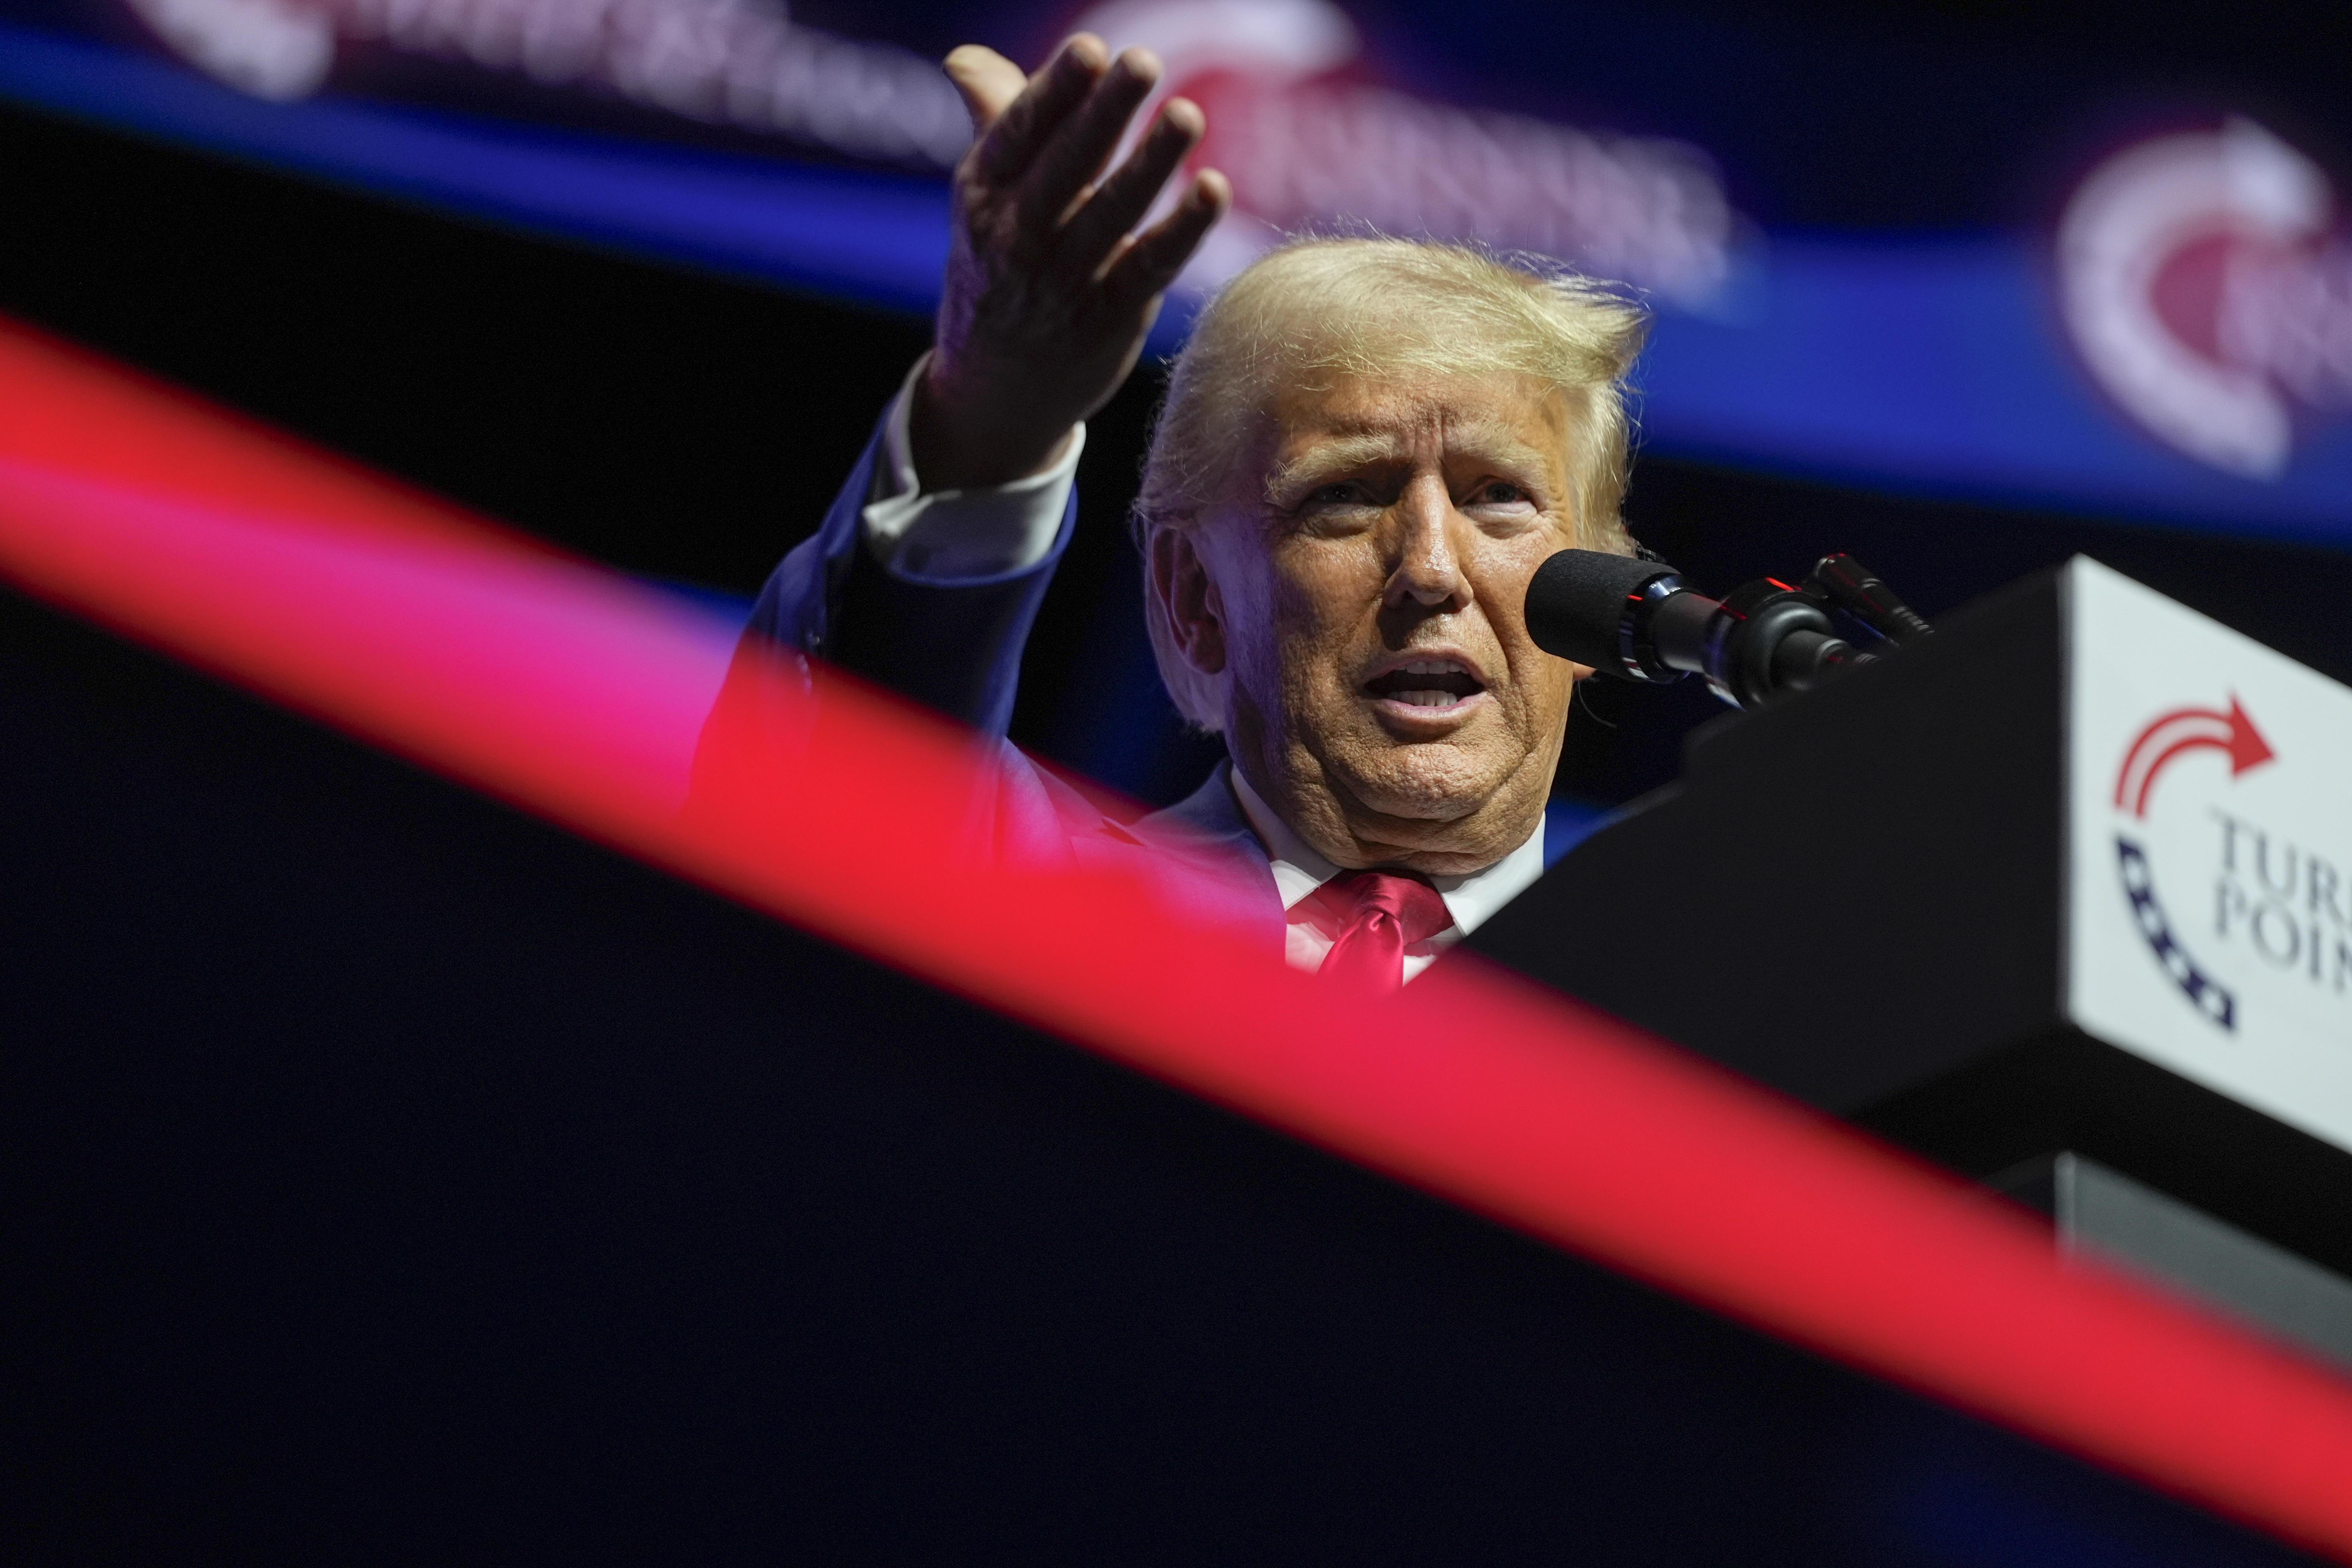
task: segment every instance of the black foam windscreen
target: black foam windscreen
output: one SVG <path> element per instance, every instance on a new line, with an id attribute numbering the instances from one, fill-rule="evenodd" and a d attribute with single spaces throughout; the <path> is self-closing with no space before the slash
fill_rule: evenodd
<path id="1" fill-rule="evenodd" d="M 1603 670 L 1616 672 L 1620 657 L 1618 633 L 1630 599 L 1648 583 L 1659 577 L 1675 575 L 1674 568 L 1664 563 L 1597 552 L 1570 549 L 1554 553 L 1539 567 L 1529 584 L 1525 614 L 1532 639 L 1549 653 Z"/>

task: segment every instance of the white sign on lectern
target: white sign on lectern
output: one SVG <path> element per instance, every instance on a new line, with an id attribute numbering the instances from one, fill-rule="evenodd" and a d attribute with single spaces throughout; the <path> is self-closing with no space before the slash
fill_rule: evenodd
<path id="1" fill-rule="evenodd" d="M 2099 564 L 2078 557 L 2069 567 L 2067 1013 L 2082 1029 L 2347 1149 L 2352 1149 L 2352 690 Z"/>

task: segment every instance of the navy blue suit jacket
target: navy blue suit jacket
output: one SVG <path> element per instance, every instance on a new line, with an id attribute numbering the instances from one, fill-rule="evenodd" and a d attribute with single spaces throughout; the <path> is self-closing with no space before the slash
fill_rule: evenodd
<path id="1" fill-rule="evenodd" d="M 1074 490 L 1053 546 L 1042 561 L 1024 570 L 946 586 L 902 578 L 877 562 L 865 547 L 860 522 L 883 444 L 879 426 L 815 533 L 785 556 L 757 599 L 745 636 L 835 664 L 962 721 L 992 753 L 988 776 L 995 797 L 979 805 L 992 816 L 992 838 L 1002 852 L 1047 865 L 1066 861 L 1115 865 L 1151 879 L 1172 902 L 1202 915 L 1248 926 L 1281 952 L 1286 920 L 1268 857 L 1243 816 L 1222 763 L 1192 796 L 1128 826 L 1108 817 L 1084 795 L 1031 760 L 1006 740 L 1025 641 L 1055 567 L 1074 531 L 1077 507 Z"/>

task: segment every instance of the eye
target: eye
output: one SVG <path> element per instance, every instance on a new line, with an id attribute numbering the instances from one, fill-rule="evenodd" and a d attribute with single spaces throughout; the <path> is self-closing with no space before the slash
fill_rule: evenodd
<path id="1" fill-rule="evenodd" d="M 1490 480 L 1475 490 L 1465 504 L 1480 506 L 1495 506 L 1529 503 L 1533 499 L 1523 487 L 1508 481 Z"/>
<path id="2" fill-rule="evenodd" d="M 1366 488 L 1359 481 L 1348 480 L 1325 484 L 1309 492 L 1303 504 L 1311 507 L 1369 505 L 1371 499 Z"/>

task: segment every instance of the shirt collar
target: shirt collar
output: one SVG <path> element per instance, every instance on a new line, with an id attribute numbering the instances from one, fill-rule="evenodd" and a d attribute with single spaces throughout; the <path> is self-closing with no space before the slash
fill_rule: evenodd
<path id="1" fill-rule="evenodd" d="M 1541 876 L 1544 870 L 1542 822 L 1539 818 L 1535 830 L 1523 844 L 1486 868 L 1464 875 L 1432 877 L 1430 881 L 1444 899 L 1458 932 L 1466 935 Z M 1342 870 L 1307 844 L 1263 801 L 1237 767 L 1227 769 L 1230 782 L 1241 808 L 1269 855 L 1273 875 L 1286 912 Z"/>

